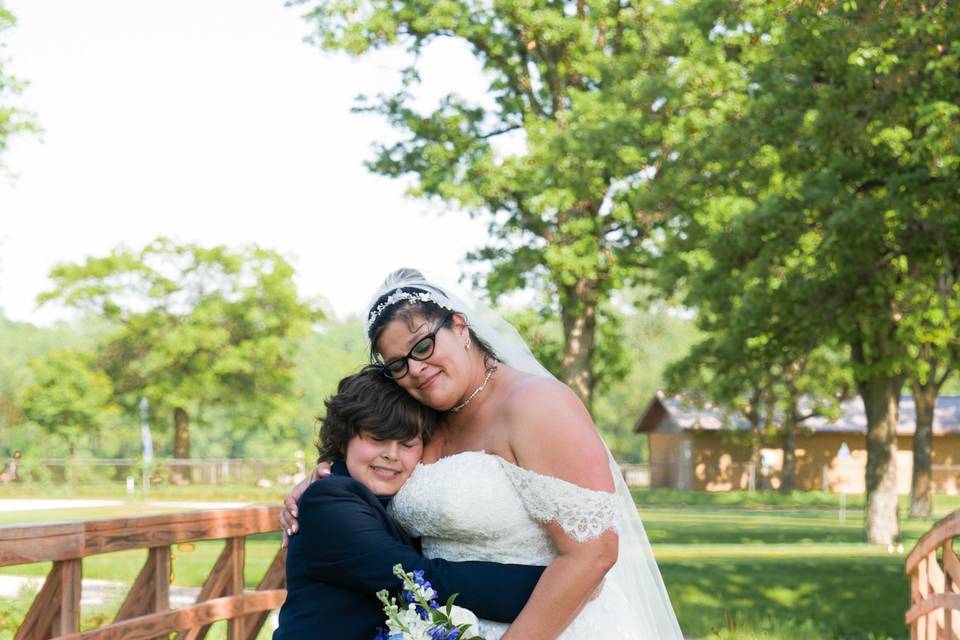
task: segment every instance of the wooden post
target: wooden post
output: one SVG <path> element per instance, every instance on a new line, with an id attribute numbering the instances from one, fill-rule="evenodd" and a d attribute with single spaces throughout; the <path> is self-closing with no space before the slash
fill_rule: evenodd
<path id="1" fill-rule="evenodd" d="M 207 579 L 204 583 L 196 600 L 199 603 L 224 596 L 239 595 L 243 593 L 244 554 L 244 537 L 231 537 L 226 540 L 224 548 L 217 560 Z M 209 630 L 209 625 L 189 630 L 178 635 L 176 640 L 204 640 Z M 239 619 L 239 625 L 232 620 L 228 624 L 228 640 L 238 640 L 242 637 L 243 621 Z"/>
<path id="2" fill-rule="evenodd" d="M 80 628 L 80 604 L 82 585 L 82 560 L 77 559 L 63 561 L 63 570 L 59 624 L 55 631 L 57 635 L 64 635 L 79 632 Z"/>
<path id="3" fill-rule="evenodd" d="M 285 565 L 286 549 L 281 547 L 257 587 L 257 591 L 265 591 L 284 588 L 285 578 Z M 255 640 L 268 616 L 270 611 L 262 611 L 247 616 L 244 622 L 245 640 Z"/>
<path id="4" fill-rule="evenodd" d="M 82 568 L 80 558 L 54 562 L 45 582 L 15 635 L 15 640 L 44 639 L 79 631 L 80 614 L 79 609 L 81 590 Z"/>
<path id="5" fill-rule="evenodd" d="M 951 571 L 952 567 L 949 559 L 952 555 L 955 561 L 956 558 L 952 548 L 952 539 L 947 539 L 943 545 L 943 568 L 944 578 L 943 593 L 951 593 L 953 590 Z M 953 611 L 944 611 L 944 636 L 949 640 L 954 640 L 953 625 Z"/>
<path id="6" fill-rule="evenodd" d="M 230 571 L 228 591 L 225 595 L 241 595 L 244 590 L 244 567 L 245 537 L 239 537 L 227 539 L 225 552 L 230 554 Z M 239 616 L 228 619 L 228 640 L 244 640 L 244 617 Z"/>
<path id="7" fill-rule="evenodd" d="M 115 617 L 114 622 L 125 620 L 153 613 L 158 613 L 169 610 L 171 551 L 169 546 L 149 548 L 148 558 Z"/>

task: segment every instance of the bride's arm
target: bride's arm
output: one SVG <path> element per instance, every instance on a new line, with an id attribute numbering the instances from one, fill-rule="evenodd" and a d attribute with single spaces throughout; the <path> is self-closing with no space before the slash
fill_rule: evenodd
<path id="1" fill-rule="evenodd" d="M 614 491 L 606 450 L 584 406 L 568 387 L 553 381 L 539 381 L 519 390 L 508 400 L 505 418 L 510 426 L 510 445 L 519 466 L 542 475 L 561 479 L 583 488 L 610 494 Z M 616 563 L 618 552 L 618 537 L 613 528 L 578 542 L 563 525 L 571 522 L 549 522 L 546 526 L 559 554 L 545 571 L 527 604 L 502 640 L 549 640 L 558 636 L 590 599 L 608 571 Z"/>
<path id="2" fill-rule="evenodd" d="M 323 478 L 331 475 L 330 464 L 325 462 L 320 462 L 312 471 L 291 490 L 284 500 L 283 509 L 278 516 L 282 529 L 282 548 L 288 548 L 290 536 L 296 534 L 299 529 L 298 501 L 312 483 Z"/>

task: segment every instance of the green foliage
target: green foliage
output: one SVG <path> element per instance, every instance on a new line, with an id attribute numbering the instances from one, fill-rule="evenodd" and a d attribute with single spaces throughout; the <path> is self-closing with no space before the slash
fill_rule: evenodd
<path id="1" fill-rule="evenodd" d="M 960 39 L 956 4 L 783 2 L 677 3 L 683 54 L 672 74 L 687 101 L 673 112 L 670 137 L 675 143 L 679 210 L 662 246 L 663 271 L 670 290 L 687 289 L 686 304 L 697 309 L 720 367 L 754 363 L 763 374 L 779 366 L 785 374 L 821 349 L 849 348 L 849 369 L 868 407 L 871 451 L 868 462 L 868 490 L 878 496 L 869 535 L 882 537 L 896 531 L 891 465 L 886 464 L 893 438 L 880 408 L 894 403 L 905 376 L 923 373 L 915 349 L 923 334 L 934 351 L 956 339 L 944 301 L 955 297 L 960 253 L 960 174 L 950 170 L 960 159 L 954 136 L 942 136 L 960 125 L 960 91 L 955 43 Z M 734 378 L 765 381 L 746 369 Z"/>
<path id="2" fill-rule="evenodd" d="M 191 447 L 196 457 L 246 457 L 293 458 L 297 450 L 303 451 L 308 462 L 313 456 L 316 431 L 315 418 L 323 414 L 325 399 L 334 392 L 341 377 L 355 371 L 369 359 L 362 320 L 328 318 L 307 335 L 296 340 L 294 360 L 294 388 L 303 390 L 295 403 L 288 427 L 289 435 L 281 438 L 266 430 L 240 431 L 229 408 L 209 406 L 194 417 L 198 428 L 193 429 Z M 692 322 L 664 312 L 639 313 L 623 312 L 610 332 L 601 324 L 599 358 L 617 365 L 599 367 L 601 374 L 593 409 L 595 422 L 619 461 L 640 462 L 646 457 L 646 440 L 632 432 L 633 425 L 656 390 L 663 386 L 661 373 L 669 362 L 682 355 L 699 336 Z M 60 344 L 92 349 L 99 339 L 108 345 L 112 337 L 109 327 L 98 327 L 96 331 L 81 323 L 44 329 L 25 324 L 0 321 L 0 337 L 11 336 L 9 341 L 0 339 L 7 355 L 0 358 L 0 378 L 29 370 L 25 363 L 37 352 L 44 353 L 49 345 Z M 557 372 L 561 350 L 560 323 L 531 310 L 509 315 L 540 360 Z M 26 453 L 20 469 L 39 480 L 45 469 L 31 466 L 31 460 L 52 455 L 62 443 L 48 437 L 36 424 L 25 423 L 0 429 L 0 452 L 20 448 Z M 137 457 L 139 450 L 138 418 L 128 413 L 119 428 L 105 430 L 99 438 L 83 441 L 80 451 L 97 457 Z M 19 416 L 20 406 L 16 399 L 31 379 L 25 374 L 25 381 L 11 401 L 12 410 Z M 155 436 L 166 434 L 169 428 L 154 421 Z M 160 446 L 160 454 L 169 447 Z"/>
<path id="3" fill-rule="evenodd" d="M 943 326 L 929 296 L 907 294 L 918 283 L 933 283 L 939 275 L 953 271 L 960 251 L 960 209 L 952 196 L 960 186 L 958 174 L 943 170 L 959 161 L 958 148 L 937 133 L 960 125 L 960 112 L 943 106 L 960 98 L 960 81 L 943 73 L 958 63 L 947 44 L 958 39 L 956 7 L 944 3 L 928 8 L 903 2 L 849 8 L 812 2 L 786 3 L 714 3 L 709 13 L 693 2 L 685 15 L 698 52 L 713 49 L 713 58 L 726 54 L 718 79 L 726 86 L 723 96 L 712 100 L 701 91 L 706 108 L 691 109 L 677 119 L 676 127 L 697 128 L 683 149 L 691 169 L 709 167 L 711 171 L 694 182 L 686 197 L 690 210 L 664 253 L 684 257 L 670 268 L 690 289 L 689 303 L 704 310 L 705 322 L 748 320 L 755 311 L 764 321 L 750 330 L 757 343 L 782 353 L 807 353 L 829 335 L 860 346 L 862 353 L 853 364 L 859 380 L 909 371 L 913 362 L 906 347 L 910 342 L 904 319 L 918 313 Z"/>
<path id="4" fill-rule="evenodd" d="M 646 461 L 648 452 L 646 438 L 634 432 L 634 426 L 657 391 L 665 387 L 664 372 L 672 361 L 683 356 L 698 339 L 699 333 L 693 323 L 666 310 L 626 313 L 622 316 L 622 336 L 620 346 L 627 365 L 623 374 L 609 380 L 595 398 L 592 409 L 594 420 L 615 457 L 619 462 L 632 463 Z"/>
<path id="5" fill-rule="evenodd" d="M 339 381 L 344 377 L 359 370 L 369 359 L 364 322 L 355 316 L 341 321 L 331 318 L 310 335 L 302 339 L 297 352 L 295 372 L 298 386 L 304 390 L 295 420 L 296 440 L 299 449 L 305 451 L 307 461 L 316 457 L 314 444 L 317 434 L 316 419 L 325 413 L 324 401 L 335 393 Z"/>
<path id="6" fill-rule="evenodd" d="M 112 401 L 112 385 L 109 378 L 102 372 L 91 367 L 91 358 L 72 351 L 56 350 L 48 352 L 44 357 L 32 360 L 30 365 L 35 381 L 24 391 L 21 403 L 23 413 L 26 418 L 39 425 L 52 435 L 65 441 L 72 456 L 81 438 L 93 436 L 101 429 L 107 426 L 119 412 L 118 408 Z"/>
<path id="7" fill-rule="evenodd" d="M 98 338 L 108 331 L 108 327 L 88 322 L 68 324 L 62 323 L 50 328 L 40 328 L 28 323 L 15 322 L 5 318 L 0 310 L 0 434 L 22 421 L 18 400 L 24 390 L 32 381 L 32 374 L 28 364 L 32 358 L 42 356 L 51 349 L 74 349 L 84 352 L 93 349 Z"/>
<path id="8" fill-rule="evenodd" d="M 633 362 L 625 340 L 624 317 L 608 304 L 599 308 L 594 359 L 594 393 L 600 396 L 630 372 Z M 558 378 L 563 378 L 563 330 L 560 322 L 547 304 L 537 308 L 527 308 L 507 315 L 510 322 L 516 328 L 540 363 Z"/>
<path id="9" fill-rule="evenodd" d="M 647 449 L 645 437 L 633 433 L 634 425 L 658 389 L 664 386 L 663 372 L 671 361 L 684 355 L 698 335 L 693 323 L 664 311 L 650 312 L 628 311 L 619 313 L 610 303 L 601 307 L 601 320 L 598 324 L 596 387 L 591 410 L 594 421 L 617 460 L 628 464 L 646 460 Z M 516 327 L 540 362 L 555 375 L 561 375 L 562 331 L 559 321 L 549 313 L 528 308 L 508 315 L 508 319 Z"/>
<path id="10" fill-rule="evenodd" d="M 30 422 L 23 416 L 21 400 L 25 391 L 35 380 L 29 363 L 35 359 L 41 359 L 52 350 L 72 350 L 81 353 L 89 353 L 95 350 L 98 341 L 115 329 L 107 323 L 87 320 L 69 323 L 61 322 L 52 327 L 37 327 L 28 323 L 14 322 L 0 316 L 0 456 L 10 455 L 15 450 L 21 450 L 24 455 L 20 469 L 26 474 L 32 456 L 62 456 L 68 454 L 63 441 L 35 423 Z M 81 438 L 78 443 L 77 454 L 106 456 L 131 455 L 137 450 L 135 441 L 129 449 L 123 449 L 129 434 L 123 429 L 107 429 L 100 431 L 97 437 Z"/>
<path id="11" fill-rule="evenodd" d="M 3 39 L 6 32 L 13 28 L 17 22 L 14 15 L 7 10 L 2 2 L 0 2 L 0 171 L 6 170 L 2 155 L 7 148 L 9 139 L 18 133 L 33 132 L 37 130 L 32 120 L 32 114 L 26 111 L 16 103 L 17 96 L 21 93 L 24 85 L 6 71 L 4 67 L 7 61 L 3 56 L 6 45 Z"/>
<path id="12" fill-rule="evenodd" d="M 230 454 L 237 455 L 253 432 L 264 431 L 275 437 L 289 437 L 297 405 L 294 356 L 299 341 L 322 316 L 315 306 L 298 298 L 291 267 L 279 254 L 252 245 L 235 252 L 225 247 L 205 248 L 193 245 L 178 245 L 162 237 L 138 252 L 120 248 L 105 257 L 90 258 L 83 264 L 58 266 L 51 274 L 56 288 L 39 296 L 40 303 L 56 300 L 114 323 L 119 329 L 100 345 L 99 360 L 114 383 L 117 400 L 132 418 L 141 397 L 149 399 L 155 417 L 174 409 L 183 409 L 203 422 L 206 415 L 230 426 Z M 161 431 L 168 423 L 156 422 Z"/>
<path id="13" fill-rule="evenodd" d="M 400 134 L 397 142 L 381 145 L 368 167 L 384 176 L 412 176 L 412 195 L 441 200 L 489 220 L 490 243 L 469 254 L 472 260 L 490 263 L 490 273 L 480 277 L 493 298 L 515 289 L 535 288 L 558 302 L 563 333 L 562 376 L 589 405 L 594 385 L 596 312 L 616 289 L 636 280 L 645 256 L 644 241 L 663 216 L 644 179 L 663 159 L 662 114 L 656 106 L 662 95 L 662 77 L 671 59 L 660 50 L 663 33 L 657 2 L 560 2 L 486 3 L 464 0 L 387 2 L 383 0 L 337 3 L 297 0 L 310 8 L 306 16 L 315 28 L 313 40 L 319 47 L 358 56 L 379 48 L 405 48 L 411 55 L 398 91 L 361 101 L 358 110 L 382 115 Z M 452 92 L 428 109 L 417 104 L 418 56 L 439 38 L 453 39 L 465 46 L 484 69 L 486 100 L 474 103 Z"/>

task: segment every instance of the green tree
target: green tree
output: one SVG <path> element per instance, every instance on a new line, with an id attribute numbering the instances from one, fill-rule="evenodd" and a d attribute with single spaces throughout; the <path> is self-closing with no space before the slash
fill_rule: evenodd
<path id="1" fill-rule="evenodd" d="M 633 282 L 645 257 L 644 242 L 661 216 L 646 206 L 650 182 L 655 180 L 664 156 L 658 106 L 662 92 L 658 82 L 671 59 L 659 49 L 664 31 L 659 21 L 659 1 L 478 2 L 467 0 L 321 2 L 316 0 L 295 0 L 309 8 L 306 18 L 315 26 L 314 42 L 322 48 L 361 56 L 375 49 L 404 48 L 412 55 L 398 91 L 362 101 L 357 109 L 382 115 L 400 134 L 398 142 L 381 145 L 368 167 L 384 176 L 413 176 L 410 194 L 444 201 L 490 221 L 491 242 L 472 253 L 470 259 L 488 263 L 492 270 L 482 279 L 494 300 L 505 292 L 530 286 L 547 292 L 557 301 L 562 331 L 561 376 L 589 406 L 594 391 L 598 313 L 612 291 Z M 415 105 L 419 54 L 439 38 L 451 38 L 463 44 L 484 69 L 486 100 L 474 103 L 452 93 L 432 109 L 422 110 Z"/>
<path id="2" fill-rule="evenodd" d="M 20 401 L 24 391 L 33 381 L 33 373 L 29 365 L 32 359 L 40 357 L 54 349 L 68 349 L 84 353 L 93 351 L 99 338 L 110 329 L 102 324 L 88 323 L 60 323 L 51 327 L 37 327 L 28 323 L 12 321 L 4 317 L 0 310 L 0 451 L 20 449 L 27 453 L 39 444 L 26 433 L 32 430 L 30 426 L 25 424 Z"/>
<path id="3" fill-rule="evenodd" d="M 642 312 L 629 307 L 644 306 L 625 301 L 626 311 L 617 311 L 609 304 L 601 308 L 601 313 L 613 320 L 598 325 L 596 382 L 592 410 L 595 423 L 616 459 L 622 462 L 643 462 L 646 458 L 645 437 L 633 432 L 635 422 L 658 389 L 663 386 L 663 373 L 670 361 L 683 356 L 698 336 L 691 322 L 661 310 Z M 562 344 L 562 329 L 556 316 L 539 310 L 527 308 L 507 315 L 511 323 L 516 327 L 539 361 L 556 376 L 561 372 Z"/>
<path id="4" fill-rule="evenodd" d="M 16 23 L 15 16 L 5 8 L 4 3 L 0 1 L 0 170 L 6 169 L 2 159 L 8 145 L 8 141 L 13 135 L 22 132 L 36 131 L 30 114 L 16 104 L 17 96 L 22 92 L 23 84 L 10 74 L 5 68 L 7 61 L 3 56 L 6 44 L 3 39 L 6 33 L 14 27 Z"/>
<path id="5" fill-rule="evenodd" d="M 910 307 L 917 310 L 905 317 L 904 322 L 912 331 L 910 351 L 915 363 L 910 383 L 915 409 L 915 430 L 912 443 L 913 459 L 909 516 L 913 518 L 930 518 L 933 510 L 932 481 L 933 423 L 937 400 L 943 386 L 960 365 L 960 328 L 960 285 L 950 271 L 934 260 L 934 278 L 915 278 L 909 297 Z"/>
<path id="6" fill-rule="evenodd" d="M 834 349 L 821 346 L 808 354 L 777 357 L 755 347 L 750 339 L 735 332 L 723 333 L 716 330 L 699 343 L 693 346 L 687 356 L 673 363 L 665 373 L 670 393 L 684 396 L 698 406 L 708 404 L 724 408 L 729 415 L 741 417 L 751 428 L 747 431 L 731 431 L 728 440 L 750 446 L 752 462 L 760 468 L 760 447 L 779 445 L 784 455 L 779 490 L 787 493 L 795 488 L 796 458 L 796 437 L 804 428 L 805 422 L 816 417 L 838 418 L 840 403 L 850 395 L 851 387 L 848 365 L 843 356 Z"/>
<path id="7" fill-rule="evenodd" d="M 91 437 L 111 422 L 120 410 L 112 401 L 112 385 L 109 377 L 92 363 L 93 357 L 68 350 L 52 350 L 44 356 L 30 360 L 30 367 L 34 380 L 24 391 L 20 401 L 24 416 L 41 427 L 49 434 L 66 442 L 70 458 L 74 458 L 79 443 L 85 438 Z"/>
<path id="8" fill-rule="evenodd" d="M 916 311 L 911 294 L 918 279 L 930 277 L 938 265 L 955 276 L 960 259 L 960 208 L 954 195 L 960 190 L 960 157 L 953 132 L 960 124 L 960 67 L 958 6 L 953 3 L 723 2 L 687 5 L 692 40 L 716 59 L 723 87 L 676 116 L 671 128 L 681 145 L 676 151 L 693 177 L 680 197 L 687 210 L 675 223 L 665 251 L 685 251 L 688 282 L 705 277 L 723 287 L 723 281 L 752 284 L 741 275 L 763 264 L 758 291 L 769 292 L 775 301 L 760 335 L 786 354 L 803 354 L 830 337 L 849 346 L 852 373 L 868 417 L 867 511 L 866 534 L 870 542 L 889 543 L 898 535 L 895 453 L 899 398 L 903 384 L 916 363 L 910 352 L 914 334 L 904 319 Z M 690 81 L 691 62 L 677 65 L 676 78 Z"/>
<path id="9" fill-rule="evenodd" d="M 100 346 L 100 363 L 113 381 L 118 401 L 134 416 L 139 397 L 147 397 L 152 407 L 172 415 L 174 428 L 173 456 L 186 459 L 190 454 L 190 415 L 216 410 L 234 426 L 231 438 L 241 443 L 252 430 L 266 430 L 287 436 L 298 406 L 294 371 L 297 342 L 322 315 L 314 306 L 298 297 L 291 266 L 279 254 L 251 245 L 235 252 L 223 246 L 206 248 L 159 239 L 137 252 L 119 248 L 106 257 L 88 258 L 84 264 L 58 266 L 50 273 L 56 288 L 39 296 L 41 303 L 55 300 L 106 319 L 120 328 Z"/>
<path id="10" fill-rule="evenodd" d="M 326 399 L 336 392 L 339 381 L 344 377 L 359 370 L 369 359 L 369 355 L 364 322 L 358 317 L 350 317 L 343 320 L 329 318 L 309 336 L 302 339 L 296 355 L 296 374 L 299 386 L 304 390 L 299 406 L 299 411 L 296 422 L 301 450 L 306 450 L 308 459 L 315 453 L 312 447 L 317 435 L 316 419 L 324 414 Z"/>

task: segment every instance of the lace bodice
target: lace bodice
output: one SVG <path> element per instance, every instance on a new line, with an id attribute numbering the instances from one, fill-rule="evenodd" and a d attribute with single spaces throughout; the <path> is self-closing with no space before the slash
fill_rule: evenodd
<path id="1" fill-rule="evenodd" d="M 616 495 L 583 488 L 560 479 L 535 473 L 512 464 L 498 456 L 482 452 L 464 452 L 439 460 L 435 464 L 420 464 L 390 504 L 393 515 L 410 534 L 421 537 L 425 556 L 455 560 L 483 560 L 511 563 L 548 565 L 558 553 L 545 525 L 556 522 L 573 540 L 584 541 L 597 537 L 605 531 L 617 528 L 619 516 Z M 636 635 L 638 626 L 622 593 L 608 580 L 601 595 L 588 604 L 560 638 L 574 640 L 607 636 L 629 638 L 654 636 Z M 499 638 L 507 626 L 483 621 L 481 631 L 488 640 Z"/>
<path id="2" fill-rule="evenodd" d="M 500 457 L 482 452 L 464 452 L 428 465 L 420 464 L 392 502 L 393 515 L 410 534 L 422 538 L 425 555 L 453 560 L 486 560 L 526 564 L 548 564 L 556 555 L 556 548 L 543 524 L 556 522 L 573 538 L 582 541 L 599 536 L 605 530 L 616 527 L 616 504 L 614 495 L 582 488 L 560 479 L 538 474 L 512 464 Z"/>

